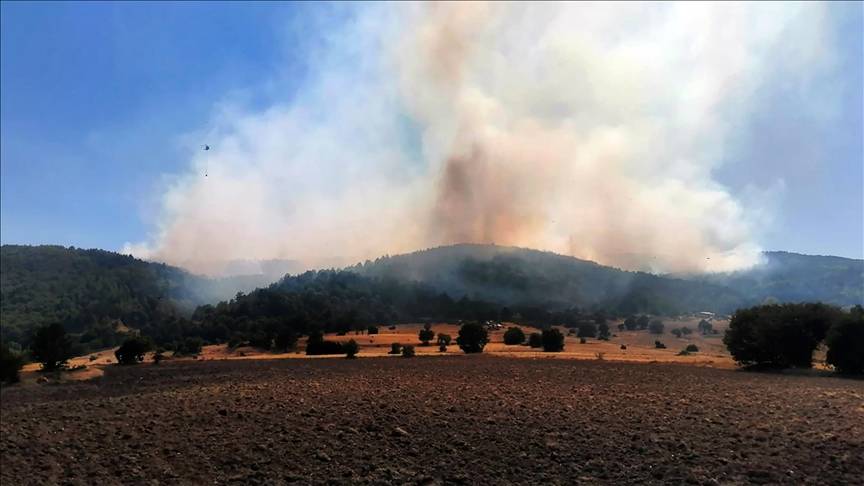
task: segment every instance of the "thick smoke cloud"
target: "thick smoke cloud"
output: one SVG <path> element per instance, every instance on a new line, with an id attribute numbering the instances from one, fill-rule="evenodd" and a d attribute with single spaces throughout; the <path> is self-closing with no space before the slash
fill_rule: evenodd
<path id="1" fill-rule="evenodd" d="M 745 122 L 761 90 L 768 90 L 773 76 L 799 77 L 803 84 L 816 72 L 831 68 L 823 6 L 819 4 L 454 4 L 365 6 L 350 14 L 352 21 L 331 32 L 310 53 L 313 72 L 291 99 L 260 111 L 226 103 L 201 134 L 215 149 L 192 157 L 190 173 L 175 178 L 162 197 L 157 229 L 150 241 L 127 245 L 126 252 L 217 275 L 233 260 L 286 258 L 312 266 L 333 265 L 436 245 L 463 242 L 493 243 L 546 249 L 621 267 L 668 271 L 729 270 L 753 265 L 759 258 L 758 225 L 763 223 L 764 208 L 747 206 L 713 178 L 730 138 Z"/>

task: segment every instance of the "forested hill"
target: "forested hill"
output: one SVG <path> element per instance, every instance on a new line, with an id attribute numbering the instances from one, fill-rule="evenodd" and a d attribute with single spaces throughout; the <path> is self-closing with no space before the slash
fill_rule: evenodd
<path id="1" fill-rule="evenodd" d="M 30 331 L 36 326 L 59 321 L 71 332 L 82 332 L 100 326 L 111 328 L 113 323 L 120 321 L 127 326 L 136 327 L 171 316 L 188 315 L 199 305 L 229 298 L 237 288 L 253 288 L 261 284 L 253 279 L 247 282 L 209 279 L 193 275 L 181 269 L 163 264 L 146 262 L 129 256 L 101 250 L 88 250 L 55 246 L 33 246 L 3 245 L 0 249 L 0 323 L 3 339 L 18 342 L 26 341 Z M 103 329 L 101 335 L 111 334 L 108 329 Z"/>
<path id="2" fill-rule="evenodd" d="M 463 244 L 436 248 L 403 255 L 381 258 L 351 268 L 365 276 L 423 282 L 456 298 L 465 294 L 480 299 L 509 303 L 530 302 L 556 306 L 576 305 L 582 307 L 597 306 L 622 312 L 673 313 L 700 310 L 725 312 L 771 300 L 782 302 L 820 301 L 843 306 L 864 304 L 864 261 L 839 257 L 802 255 L 784 252 L 766 252 L 764 263 L 744 271 L 723 274 L 664 276 L 624 271 L 567 256 L 534 250 L 500 246 Z"/>
<path id="3" fill-rule="evenodd" d="M 765 253 L 763 263 L 745 271 L 691 277 L 695 279 L 734 288 L 746 295 L 751 296 L 760 302 L 764 300 L 783 302 L 822 302 L 845 306 L 860 304 L 864 305 L 864 260 L 845 258 L 833 256 L 803 255 L 794 253 L 774 251 Z"/>
<path id="4" fill-rule="evenodd" d="M 455 298 L 464 296 L 509 305 L 533 305 L 551 309 L 560 309 L 575 306 L 582 308 L 599 308 L 618 313 L 646 312 L 656 314 L 674 314 L 683 312 L 707 310 L 725 312 L 734 310 L 745 297 L 733 289 L 708 282 L 696 282 L 639 272 L 629 272 L 566 256 L 536 250 L 490 245 L 459 244 L 390 257 L 385 257 L 349 268 L 363 276 L 421 282 Z"/>

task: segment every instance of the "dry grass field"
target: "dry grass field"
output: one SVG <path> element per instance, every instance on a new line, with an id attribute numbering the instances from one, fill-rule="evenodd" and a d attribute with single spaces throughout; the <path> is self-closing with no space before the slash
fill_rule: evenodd
<path id="1" fill-rule="evenodd" d="M 454 355 L 432 359 L 421 355 L 415 358 L 272 360 L 172 361 L 128 367 L 106 366 L 104 376 L 91 380 L 49 385 L 26 384 L 2 389 L 0 404 L 0 483 L 6 485 L 61 484 L 583 484 L 859 484 L 864 474 L 864 384 L 860 381 L 826 377 L 762 374 L 671 364 L 552 359 L 510 359 L 493 355 Z"/>

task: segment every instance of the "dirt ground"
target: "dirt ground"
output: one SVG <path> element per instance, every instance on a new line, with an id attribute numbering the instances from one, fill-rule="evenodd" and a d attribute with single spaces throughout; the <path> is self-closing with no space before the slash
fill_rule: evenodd
<path id="1" fill-rule="evenodd" d="M 864 474 L 864 382 L 831 377 L 758 374 L 676 364 L 637 364 L 594 360 L 518 359 L 488 355 L 357 359 L 168 361 L 160 365 L 106 366 L 101 378 L 50 385 L 25 384 L 4 388 L 0 394 L 0 483 L 7 484 L 663 484 L 859 484 Z"/>
<path id="2" fill-rule="evenodd" d="M 583 345 L 575 335 L 568 335 L 568 328 L 558 328 L 566 335 L 564 352 L 551 354 L 526 346 L 508 346 L 503 343 L 503 335 L 507 327 L 489 332 L 490 340 L 483 353 L 506 355 L 513 357 L 559 359 L 607 360 L 631 362 L 671 362 L 722 368 L 734 368 L 734 363 L 722 342 L 722 332 L 727 324 L 724 320 L 714 325 L 721 330 L 721 334 L 704 336 L 696 332 L 696 321 L 666 321 L 667 332 L 662 335 L 651 334 L 647 331 L 617 331 L 617 322 L 611 322 L 610 326 L 615 334 L 608 342 L 590 338 Z M 437 356 L 463 354 L 455 342 L 460 326 L 442 323 L 433 325 L 433 332 L 450 334 L 453 340 L 446 353 L 441 353 L 437 345 L 421 346 L 418 336 L 422 324 L 402 324 L 391 330 L 383 326 L 379 327 L 379 334 L 375 335 L 349 333 L 343 336 L 328 334 L 325 339 L 343 342 L 353 339 L 359 344 L 359 357 L 377 357 L 388 356 L 392 343 L 414 344 L 416 354 Z M 251 359 L 270 358 L 275 359 L 304 358 L 305 340 L 301 340 L 297 351 L 278 354 L 266 353 L 250 348 L 229 349 L 226 345 L 206 346 L 200 359 Z M 674 327 L 689 326 L 694 332 L 687 337 L 677 338 L 668 331 Z M 701 351 L 685 357 L 677 354 L 689 344 L 696 344 Z M 540 329 L 519 325 L 527 335 Z M 661 340 L 668 349 L 655 349 L 655 340 Z M 627 349 L 621 349 L 622 343 Z"/>

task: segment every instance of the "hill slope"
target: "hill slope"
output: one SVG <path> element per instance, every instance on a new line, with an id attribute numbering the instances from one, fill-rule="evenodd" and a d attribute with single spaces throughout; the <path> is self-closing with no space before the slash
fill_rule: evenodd
<path id="1" fill-rule="evenodd" d="M 673 313 L 704 310 L 727 313 L 739 307 L 753 305 L 770 298 L 780 301 L 821 301 L 844 306 L 864 303 L 864 261 L 835 257 L 811 256 L 780 252 L 767 252 L 765 263 L 745 271 L 725 274 L 677 276 L 661 276 L 637 272 L 629 272 L 566 256 L 534 250 L 490 245 L 471 245 L 463 244 L 431 249 L 408 254 L 382 258 L 351 268 L 362 275 L 426 283 L 457 298 L 463 295 L 504 303 L 540 303 L 554 307 L 600 307 L 625 312 Z"/>
<path id="2" fill-rule="evenodd" d="M 566 256 L 534 250 L 499 246 L 463 244 L 436 248 L 398 256 L 380 258 L 375 261 L 356 266 L 351 269 L 365 276 L 422 282 L 456 298 L 463 296 L 511 305 L 537 305 L 552 309 L 576 306 L 583 308 L 601 308 L 623 313 L 640 312 L 671 314 L 689 311 L 710 310 L 722 312 L 732 310 L 743 298 L 734 290 L 708 282 L 695 282 L 638 272 L 629 272 Z"/>
<path id="3" fill-rule="evenodd" d="M 31 329 L 42 324 L 61 321 L 70 332 L 83 332 L 97 325 L 104 325 L 118 320 L 131 327 L 138 327 L 167 316 L 189 314 L 198 305 L 229 298 L 237 288 L 250 289 L 265 284 L 252 277 L 240 277 L 228 280 L 215 280 L 193 275 L 181 269 L 163 264 L 146 262 L 129 256 L 101 250 L 87 250 L 54 246 L 33 246 L 3 245 L 0 249 L 0 327 L 4 339 L 21 343 L 26 340 Z"/>

